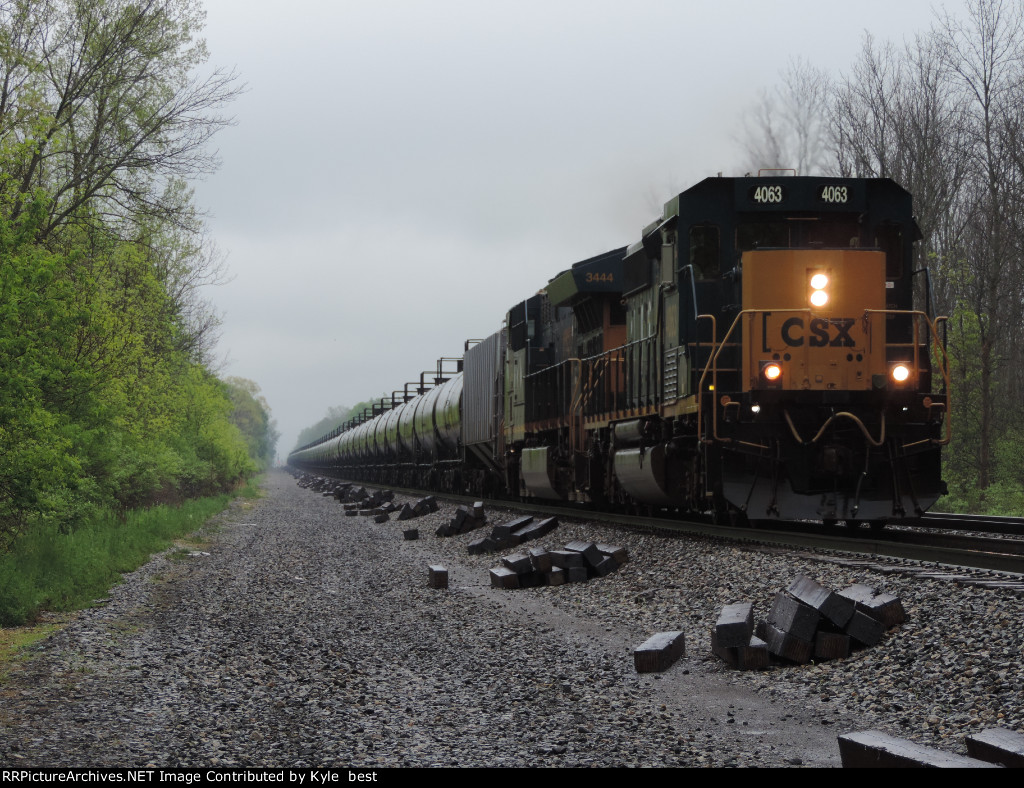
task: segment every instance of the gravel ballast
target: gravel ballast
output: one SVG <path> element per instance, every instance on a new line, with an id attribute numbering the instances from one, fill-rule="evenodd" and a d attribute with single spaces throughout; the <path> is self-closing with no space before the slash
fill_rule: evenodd
<path id="1" fill-rule="evenodd" d="M 479 532 L 438 539 L 433 530 L 452 518 L 457 504 L 441 501 L 440 511 L 412 520 L 422 538 L 403 541 L 403 524 L 346 516 L 337 500 L 299 488 L 287 473 L 271 473 L 264 500 L 237 503 L 216 521 L 199 549 L 169 551 L 130 575 L 104 605 L 81 613 L 66 628 L 46 640 L 0 684 L 0 766 L 271 766 L 839 766 L 838 734 L 870 728 L 964 754 L 963 736 L 992 726 L 1024 731 L 1023 599 L 1007 591 L 975 588 L 703 540 L 646 535 L 565 519 L 540 545 L 555 548 L 575 538 L 622 545 L 631 559 L 616 572 L 584 583 L 515 590 L 491 589 L 487 571 L 501 555 L 468 555 L 466 546 Z M 751 600 L 759 617 L 799 573 L 832 588 L 864 582 L 902 598 L 908 622 L 886 634 L 880 644 L 843 660 L 757 672 L 736 671 L 710 653 L 710 632 L 724 604 Z M 684 630 L 687 654 L 662 674 L 637 674 L 632 650 L 657 632 Z M 428 588 L 428 565 L 443 565 L 449 570 L 449 588 Z M 488 508 L 490 524 L 513 518 L 514 512 Z"/>

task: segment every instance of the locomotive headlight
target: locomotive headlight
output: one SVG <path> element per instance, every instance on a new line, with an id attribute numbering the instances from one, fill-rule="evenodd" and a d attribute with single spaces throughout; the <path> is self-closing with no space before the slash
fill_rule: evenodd
<path id="1" fill-rule="evenodd" d="M 763 366 L 762 373 L 765 379 L 770 382 L 775 382 L 780 379 L 782 372 L 781 365 L 774 363 L 770 363 Z"/>
<path id="2" fill-rule="evenodd" d="M 781 364 L 776 361 L 770 360 L 760 361 L 759 389 L 781 389 L 783 382 L 782 376 L 783 372 Z"/>
<path id="3" fill-rule="evenodd" d="M 892 367 L 891 372 L 892 379 L 897 383 L 904 383 L 910 378 L 910 371 L 908 367 L 902 364 L 898 364 Z"/>
<path id="4" fill-rule="evenodd" d="M 809 282 L 811 290 L 809 297 L 810 305 L 820 308 L 825 306 L 829 301 L 829 295 L 827 290 L 829 283 L 829 278 L 827 274 L 819 272 L 811 275 Z"/>

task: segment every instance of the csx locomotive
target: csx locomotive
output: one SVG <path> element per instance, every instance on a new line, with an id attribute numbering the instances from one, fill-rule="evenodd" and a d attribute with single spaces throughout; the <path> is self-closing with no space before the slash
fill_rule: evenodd
<path id="1" fill-rule="evenodd" d="M 510 308 L 500 330 L 484 340 L 468 342 L 463 358 L 438 361 L 438 368 L 336 431 L 290 454 L 289 464 L 319 474 L 375 483 L 528 499 L 550 499 L 630 511 L 709 512 L 721 520 L 778 518 L 877 523 L 921 514 L 943 493 L 939 453 L 950 437 L 948 374 L 941 321 L 932 314 L 926 268 L 915 268 L 914 243 L 920 238 L 909 193 L 889 179 L 773 176 L 707 179 L 672 198 L 635 243 L 577 263 L 551 280 L 543 290 Z"/>

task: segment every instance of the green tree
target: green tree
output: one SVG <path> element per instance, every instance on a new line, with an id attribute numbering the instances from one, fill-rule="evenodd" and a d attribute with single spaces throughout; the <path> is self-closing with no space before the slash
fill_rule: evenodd
<path id="1" fill-rule="evenodd" d="M 379 412 L 382 399 L 390 403 L 390 398 L 383 396 L 378 399 L 360 402 L 353 406 L 333 406 L 329 408 L 326 415 L 316 423 L 305 428 L 300 432 L 294 448 L 306 445 L 324 436 L 353 419 L 359 417 L 365 412 L 371 412 L 376 408 Z"/>
<path id="2" fill-rule="evenodd" d="M 216 113 L 238 92 L 231 74 L 195 75 L 207 56 L 199 34 L 203 13 L 195 0 L 0 0 L 0 370 L 0 550 L 33 526 L 54 523 L 69 531 L 100 509 L 122 510 L 226 489 L 257 468 L 246 438 L 235 423 L 231 389 L 203 365 L 215 338 L 217 318 L 199 296 L 200 287 L 223 278 L 218 256 L 207 240 L 185 178 L 211 170 L 216 162 L 204 145 L 227 120 Z M 263 437 L 273 443 L 270 421 Z"/>
<path id="3" fill-rule="evenodd" d="M 190 226 L 194 217 L 167 183 L 214 171 L 218 160 L 206 145 L 214 133 L 232 121 L 219 113 L 240 91 L 235 75 L 217 69 L 204 76 L 197 73 L 208 57 L 205 41 L 197 37 L 206 14 L 195 0 L 9 0 L 0 5 L 0 68 L 5 76 L 0 86 L 0 197 L 16 220 L 27 205 L 25 197 L 35 188 L 44 187 L 51 198 L 46 216 L 37 229 L 37 240 L 49 240 L 58 228 L 72 222 L 101 221 L 109 228 L 137 224 L 142 217 L 156 217 Z"/>
<path id="4" fill-rule="evenodd" d="M 263 469 L 269 467 L 273 462 L 276 455 L 276 446 L 280 435 L 272 418 L 269 405 L 260 392 L 259 386 L 253 381 L 237 377 L 230 377 L 225 380 L 233 407 L 231 420 L 245 438 L 251 458 Z"/>
<path id="5" fill-rule="evenodd" d="M 69 487 L 63 480 L 76 478 L 81 466 L 70 451 L 71 443 L 64 424 L 48 406 L 48 392 L 67 373 L 58 350 L 64 337 L 83 319 L 72 310 L 74 292 L 64 276 L 66 268 L 64 259 L 28 242 L 35 230 L 31 220 L 42 217 L 42 205 L 27 213 L 25 221 L 15 224 L 0 215 L 0 368 L 4 371 L 0 378 L 0 548 L 18 535 L 32 516 L 47 517 L 59 515 L 61 491 Z"/>

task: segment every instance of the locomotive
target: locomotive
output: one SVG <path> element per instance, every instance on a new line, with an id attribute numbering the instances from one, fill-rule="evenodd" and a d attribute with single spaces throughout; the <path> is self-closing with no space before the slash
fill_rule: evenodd
<path id="1" fill-rule="evenodd" d="M 635 512 L 700 513 L 724 522 L 781 518 L 880 524 L 892 518 L 920 516 L 945 490 L 940 467 L 941 447 L 950 441 L 949 377 L 942 318 L 932 314 L 927 268 L 915 268 L 914 243 L 921 238 L 908 192 L 891 180 L 769 175 L 706 179 L 672 198 L 635 243 L 574 264 L 551 279 L 543 289 L 509 309 L 499 331 L 482 340 L 469 340 L 461 358 L 447 359 L 352 421 L 289 455 L 289 465 L 318 474 L 366 482 L 525 500 L 541 499 Z"/>

